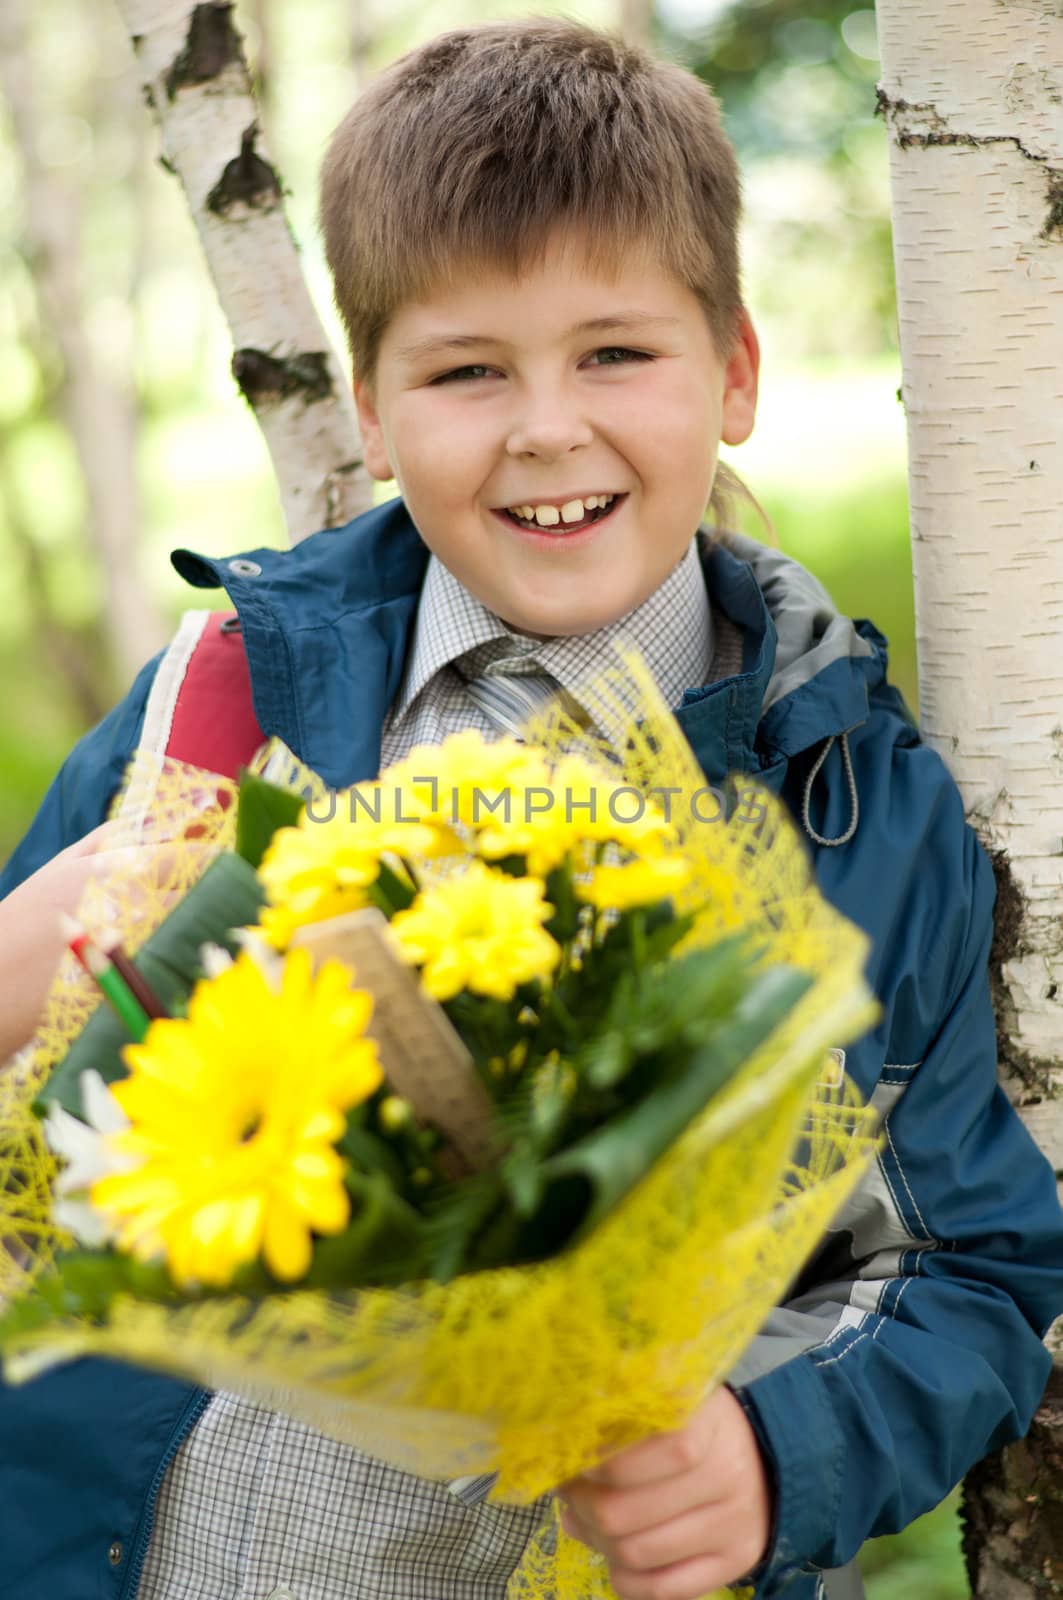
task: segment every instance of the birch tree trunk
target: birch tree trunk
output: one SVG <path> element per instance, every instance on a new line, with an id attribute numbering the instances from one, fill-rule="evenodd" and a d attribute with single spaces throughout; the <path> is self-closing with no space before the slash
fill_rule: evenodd
<path id="1" fill-rule="evenodd" d="M 283 211 L 281 183 L 263 150 L 247 68 L 229 0 L 117 0 L 139 60 L 144 90 L 162 135 L 164 162 L 181 181 L 234 342 L 233 372 L 262 429 L 272 461 L 289 535 L 293 542 L 320 528 L 340 525 L 371 505 L 371 484 L 363 465 L 353 397 L 311 299 Z"/>
<path id="2" fill-rule="evenodd" d="M 628 43 L 647 47 L 651 47 L 653 28 L 653 0 L 619 0 L 617 26 L 621 35 Z"/>
<path id="3" fill-rule="evenodd" d="M 992 959 L 1003 1083 L 1059 1175 L 1063 1165 L 1063 709 L 1063 3 L 1058 0 L 878 0 L 883 81 L 878 95 L 890 136 L 895 250 L 906 405 L 922 729 L 957 777 L 970 817 L 993 858 L 998 880 L 997 936 Z M 967 1482 L 965 1553 L 974 1594 L 999 1600 L 1063 1594 L 1063 1409 L 1059 1366 L 1027 1443 L 979 1467 Z"/>
<path id="4" fill-rule="evenodd" d="M 360 94 L 368 82 L 370 74 L 370 62 L 374 33 L 373 20 L 369 0 L 349 0 L 348 11 L 350 22 L 350 62 L 356 92 Z"/>
<path id="5" fill-rule="evenodd" d="M 128 361 L 105 362 L 93 341 L 83 283 L 84 197 L 79 187 L 39 158 L 40 132 L 50 112 L 33 49 L 32 6 L 28 0 L 4 0 L 0 10 L 0 80 L 21 154 L 25 200 L 23 238 L 32 259 L 40 320 L 62 363 L 62 377 L 54 400 L 70 432 L 78 458 L 87 504 L 84 533 L 100 567 L 107 635 L 120 679 L 127 682 L 164 642 L 169 631 L 137 570 L 142 519 L 136 457 L 137 435 L 136 401 Z M 70 681 L 79 704 L 91 705 L 97 695 L 78 669 Z M 79 653 L 64 652 L 63 659 L 73 662 Z M 122 94 L 121 79 L 108 92 Z"/>

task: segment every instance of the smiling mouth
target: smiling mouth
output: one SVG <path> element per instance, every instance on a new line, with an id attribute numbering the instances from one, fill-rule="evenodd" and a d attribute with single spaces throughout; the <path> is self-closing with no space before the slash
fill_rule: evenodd
<path id="1" fill-rule="evenodd" d="M 608 519 L 626 499 L 626 494 L 615 496 L 610 505 L 604 508 L 595 508 L 587 512 L 579 522 L 571 523 L 560 522 L 554 525 L 543 526 L 534 521 L 517 517 L 508 509 L 497 510 L 496 514 L 511 525 L 527 533 L 532 533 L 559 540 L 563 540 L 566 536 L 583 531 L 595 523 Z"/>

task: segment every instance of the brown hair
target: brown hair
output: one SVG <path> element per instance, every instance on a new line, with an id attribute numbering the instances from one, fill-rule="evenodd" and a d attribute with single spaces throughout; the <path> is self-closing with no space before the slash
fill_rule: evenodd
<path id="1" fill-rule="evenodd" d="M 642 244 L 701 300 L 720 357 L 730 356 L 742 307 L 738 253 L 740 186 L 737 163 L 711 92 L 693 75 L 640 49 L 568 19 L 536 17 L 447 32 L 399 59 L 370 83 L 334 132 L 321 170 L 320 227 L 356 375 L 372 386 L 382 334 L 397 308 L 453 280 L 469 262 L 517 271 L 540 260 L 556 225 L 577 227 L 593 268 L 608 271 L 623 249 Z M 718 511 L 739 480 L 722 467 L 712 501 Z"/>

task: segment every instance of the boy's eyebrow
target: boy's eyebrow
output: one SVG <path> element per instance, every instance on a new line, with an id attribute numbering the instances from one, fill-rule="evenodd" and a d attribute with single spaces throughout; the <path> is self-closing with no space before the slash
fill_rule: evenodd
<path id="1" fill-rule="evenodd" d="M 635 330 L 653 326 L 681 324 L 680 317 L 656 315 L 633 310 L 587 320 L 568 329 L 563 337 L 568 338 L 584 333 Z M 489 334 L 462 333 L 442 336 L 428 336 L 398 349 L 397 356 L 406 360 L 413 360 L 438 352 L 463 349 L 490 344 L 504 344 L 508 341 Z"/>

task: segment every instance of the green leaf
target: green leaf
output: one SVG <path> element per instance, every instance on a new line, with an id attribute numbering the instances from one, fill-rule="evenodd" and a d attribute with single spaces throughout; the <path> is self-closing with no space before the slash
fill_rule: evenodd
<path id="1" fill-rule="evenodd" d="M 227 853 L 216 857 L 199 880 L 153 934 L 136 957 L 136 965 L 171 1014 L 182 1014 L 193 984 L 202 973 L 200 951 L 203 943 L 214 942 L 235 953 L 232 930 L 256 921 L 265 896 L 253 868 L 240 856 Z M 106 1001 L 99 1006 L 56 1068 L 38 1097 L 38 1107 L 55 1101 L 76 1116 L 82 1116 L 80 1077 L 85 1068 L 95 1068 L 108 1084 L 128 1075 L 120 1052 L 130 1041 L 127 1030 Z"/>
<path id="2" fill-rule="evenodd" d="M 502 1190 L 497 1170 L 477 1174 L 455 1186 L 437 1203 L 427 1222 L 427 1273 L 440 1282 L 447 1282 L 462 1270 L 467 1270 L 475 1253 L 476 1241 L 498 1216 L 502 1197 Z M 513 1220 L 510 1213 L 503 1211 L 503 1216 L 511 1225 Z"/>
<path id="3" fill-rule="evenodd" d="M 757 981 L 756 970 L 745 939 L 739 935 L 677 958 L 650 974 L 642 975 L 630 999 L 631 1014 L 623 1018 L 624 1029 L 630 1029 L 631 1047 L 638 1056 L 660 1051 L 681 1040 L 691 1045 L 706 1037 L 724 1017 L 731 1015 L 752 982 Z"/>
<path id="4" fill-rule="evenodd" d="M 526 1218 L 532 1216 L 540 1203 L 542 1188 L 542 1171 L 538 1153 L 530 1141 L 523 1140 L 514 1145 L 501 1164 L 501 1175 L 514 1209 L 518 1216 Z"/>
<path id="5" fill-rule="evenodd" d="M 657 1084 L 644 1098 L 572 1146 L 548 1158 L 542 1165 L 543 1189 L 539 1210 L 520 1235 L 517 1259 L 536 1259 L 553 1253 L 587 1233 L 605 1217 L 789 1013 L 813 981 L 806 972 L 778 966 L 757 977 L 728 1019 L 721 1021 L 709 1040 L 694 1051 L 684 1070 Z"/>
<path id="6" fill-rule="evenodd" d="M 381 1137 L 360 1123 L 354 1115 L 349 1115 L 346 1130 L 335 1147 L 352 1165 L 355 1170 L 370 1173 L 382 1173 L 396 1189 L 401 1189 L 405 1180 L 403 1165 L 398 1153 Z"/>
<path id="7" fill-rule="evenodd" d="M 546 931 L 559 943 L 565 943 L 574 937 L 578 929 L 580 908 L 575 893 L 571 869 L 567 860 L 548 874 L 546 881 L 546 901 L 554 906 L 554 913 L 545 925 Z"/>
<path id="8" fill-rule="evenodd" d="M 176 1287 L 164 1262 L 143 1263 L 118 1252 L 74 1250 L 58 1255 L 52 1268 L 25 1293 L 7 1304 L 0 1316 L 0 1350 L 17 1339 L 72 1319 L 101 1324 L 117 1295 L 178 1307 L 193 1298 L 208 1300 L 238 1295 L 254 1298 L 289 1289 L 382 1285 L 413 1279 L 426 1270 L 428 1229 L 424 1221 L 392 1190 L 389 1181 L 380 1174 L 353 1174 L 348 1186 L 352 1197 L 352 1216 L 343 1236 L 315 1239 L 313 1261 L 308 1275 L 295 1286 L 278 1283 L 258 1261 L 240 1269 L 225 1289 L 209 1289 L 194 1297 Z"/>
<path id="9" fill-rule="evenodd" d="M 306 797 L 275 785 L 242 769 L 239 787 L 235 852 L 253 867 L 258 868 L 274 834 L 278 829 L 296 824 L 305 806 Z"/>
<path id="10" fill-rule="evenodd" d="M 626 1075 L 634 1059 L 634 1053 L 624 1035 L 615 1029 L 611 1030 L 590 1043 L 584 1051 L 581 1065 L 587 1081 L 592 1087 L 600 1089 L 612 1087 Z"/>
<path id="11" fill-rule="evenodd" d="M 298 1288 L 315 1288 L 396 1284 L 422 1276 L 427 1258 L 428 1229 L 424 1219 L 392 1189 L 390 1180 L 382 1173 L 358 1173 L 350 1170 L 344 1179 L 351 1197 L 351 1216 L 343 1234 L 315 1240 L 312 1266 L 306 1278 L 299 1281 Z"/>
<path id="12" fill-rule="evenodd" d="M 58 1254 L 51 1269 L 36 1280 L 28 1292 L 8 1303 L 0 1317 L 0 1347 L 19 1336 L 46 1328 L 57 1321 L 74 1318 L 102 1322 L 111 1302 L 118 1294 L 129 1294 L 141 1300 L 179 1303 L 180 1296 L 164 1266 L 139 1262 L 131 1257 L 105 1251 L 74 1250 Z"/>
<path id="13" fill-rule="evenodd" d="M 389 919 L 398 911 L 408 908 L 413 902 L 418 892 L 416 886 L 397 874 L 385 861 L 380 860 L 376 885 L 380 892 L 383 903 L 381 907 Z"/>

